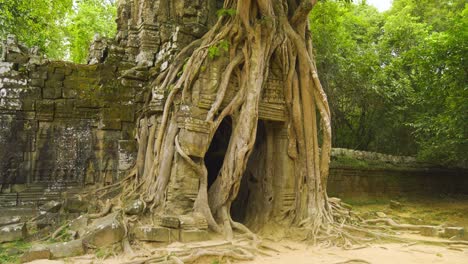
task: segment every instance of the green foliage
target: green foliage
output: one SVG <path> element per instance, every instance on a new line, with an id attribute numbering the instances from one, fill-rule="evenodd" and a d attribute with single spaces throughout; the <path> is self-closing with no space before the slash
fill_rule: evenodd
<path id="1" fill-rule="evenodd" d="M 20 240 L 19 241 L 11 242 L 4 243 L 0 244 L 0 263 L 6 263 L 4 264 L 15 263 L 19 263 L 20 261 L 19 260 L 23 252 L 30 248 L 31 244 L 27 242 Z M 11 249 L 14 252 L 10 252 Z"/>
<path id="2" fill-rule="evenodd" d="M 221 8 L 223 9 L 219 9 L 216 14 L 217 14 L 218 17 L 227 16 L 235 16 L 237 14 L 237 10 L 235 9 L 229 9 Z"/>
<path id="3" fill-rule="evenodd" d="M 70 53 L 72 61 L 80 63 L 85 62 L 88 52 L 89 46 L 95 34 L 98 34 L 102 37 L 111 37 L 115 35 L 116 31 L 116 25 L 115 21 L 116 13 L 116 7 L 114 3 L 107 0 L 76 0 L 76 8 L 67 19 L 69 22 L 66 27 L 66 31 L 69 43 Z"/>
<path id="4" fill-rule="evenodd" d="M 430 1 L 397 0 L 388 15 L 384 29 L 386 33 L 381 41 L 383 50 L 387 56 L 382 56 L 384 63 L 389 66 L 384 68 L 380 77 L 381 84 L 401 93 L 395 98 L 403 103 L 397 111 L 399 115 L 406 116 L 405 124 L 413 129 L 413 135 L 418 147 L 418 156 L 422 159 L 442 162 L 448 164 L 466 164 L 468 159 L 466 153 L 468 146 L 467 117 L 468 109 L 467 62 L 466 64 L 468 33 L 467 5 L 462 1 L 441 1 L 435 4 Z"/>
<path id="5" fill-rule="evenodd" d="M 350 4 L 333 1 L 320 2 L 313 10 L 310 19 L 320 77 L 328 95 L 334 121 L 334 146 L 376 151 L 394 154 L 418 155 L 422 160 L 433 160 L 448 164 L 466 164 L 467 158 L 465 153 L 468 148 L 467 119 L 468 108 L 467 65 L 466 61 L 468 37 L 467 6 L 463 1 L 395 0 L 392 9 L 383 14 L 364 3 Z"/>
<path id="6" fill-rule="evenodd" d="M 103 260 L 109 258 L 111 255 L 112 257 L 112 252 L 107 248 L 99 248 L 95 253 L 96 257 L 99 259 Z"/>
<path id="7" fill-rule="evenodd" d="M 229 42 L 226 40 L 222 40 L 216 45 L 210 46 L 208 49 L 208 55 L 210 59 L 213 59 L 220 56 L 222 53 L 223 52 L 227 52 L 229 49 Z"/>
<path id="8" fill-rule="evenodd" d="M 28 46 L 38 46 L 50 59 L 64 59 L 69 58 L 76 62 L 84 62 L 87 55 L 88 48 L 94 34 L 98 33 L 102 36 L 107 37 L 111 37 L 115 34 L 116 28 L 115 21 L 116 11 L 115 0 L 36 0 L 32 1 L 20 0 L 0 0 L 0 39 L 5 39 L 8 34 L 14 34 L 18 37 L 19 41 L 24 43 Z"/>
<path id="9" fill-rule="evenodd" d="M 63 44 L 63 40 L 65 36 L 63 29 L 63 19 L 70 11 L 73 4 L 73 0 L 36 0 L 32 1 L 22 0 L 0 0 L 0 39 L 5 39 L 7 34 L 16 34 L 19 40 L 29 46 L 39 46 L 50 58 L 57 59 L 61 58 L 66 54 L 66 49 Z"/>

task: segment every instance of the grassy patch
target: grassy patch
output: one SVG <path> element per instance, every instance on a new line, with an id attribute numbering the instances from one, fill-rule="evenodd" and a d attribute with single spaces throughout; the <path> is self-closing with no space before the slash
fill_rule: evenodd
<path id="1" fill-rule="evenodd" d="M 10 264 L 11 263 L 20 263 L 19 260 L 23 252 L 30 248 L 31 244 L 27 242 L 21 240 L 19 241 L 11 242 L 0 244 L 0 263 Z"/>
<path id="2" fill-rule="evenodd" d="M 94 253 L 97 258 L 101 260 L 103 260 L 118 254 L 122 252 L 122 248 L 120 243 L 117 243 L 106 247 L 98 248 Z"/>
<path id="3" fill-rule="evenodd" d="M 447 197 L 405 197 L 393 198 L 403 204 L 403 208 L 399 209 L 391 209 L 389 205 L 390 199 L 378 198 L 353 198 L 343 199 L 343 201 L 353 206 L 353 211 L 365 219 L 376 218 L 376 212 L 383 212 L 389 217 L 400 223 L 431 225 L 435 225 L 446 224 L 450 226 L 460 226 L 468 230 L 468 198 L 465 196 Z M 468 232 L 464 238 L 468 239 Z"/>
<path id="4" fill-rule="evenodd" d="M 353 206 L 362 206 L 381 205 L 388 205 L 390 200 L 391 199 L 383 198 L 346 198 L 342 201 Z"/>

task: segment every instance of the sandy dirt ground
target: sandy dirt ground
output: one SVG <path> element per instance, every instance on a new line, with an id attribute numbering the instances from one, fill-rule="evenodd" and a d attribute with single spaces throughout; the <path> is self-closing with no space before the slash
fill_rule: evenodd
<path id="1" fill-rule="evenodd" d="M 416 244 L 398 244 L 394 243 L 374 244 L 362 249 L 347 250 L 335 247 L 326 248 L 314 246 L 309 246 L 303 243 L 287 241 L 269 243 L 280 252 L 268 251 L 271 256 L 258 256 L 252 261 L 246 261 L 232 262 L 230 263 L 248 264 L 314 264 L 318 263 L 323 264 L 351 263 L 360 264 L 364 263 L 381 264 L 425 264 L 429 263 L 450 264 L 468 264 L 468 246 L 446 247 Z M 45 260 L 30 262 L 32 264 L 59 264 L 66 263 L 87 264 L 96 263 L 111 264 L 124 263 L 131 260 L 124 256 L 114 257 L 104 260 L 100 260 L 91 255 L 83 256 L 63 261 L 57 261 Z M 220 264 L 229 263 L 225 260 L 221 260 L 215 257 L 208 257 L 195 262 L 198 264 Z"/>
<path id="2" fill-rule="evenodd" d="M 325 264 L 340 263 L 353 263 L 400 264 L 406 263 L 423 264 L 429 263 L 468 264 L 468 247 L 459 251 L 437 246 L 419 245 L 408 246 L 404 244 L 375 244 L 365 248 L 353 250 L 345 250 L 341 248 L 324 248 L 308 246 L 292 242 L 280 243 L 283 245 L 289 245 L 295 250 L 283 250 L 270 257 L 260 256 L 253 261 L 243 263 L 256 264 L 304 264 L 321 263 Z M 353 262 L 349 260 L 357 260 Z"/>
<path id="3" fill-rule="evenodd" d="M 350 250 L 346 250 L 342 248 L 312 246 L 305 243 L 288 240 L 280 240 L 276 237 L 275 242 L 266 240 L 270 246 L 279 252 L 267 251 L 270 256 L 259 255 L 253 261 L 231 262 L 215 257 L 208 257 L 198 260 L 195 264 L 222 264 L 231 263 L 254 264 L 313 264 L 320 263 L 327 264 L 350 263 L 360 264 L 364 263 L 381 264 L 424 264 L 428 263 L 455 264 L 468 264 L 468 245 L 437 246 L 430 243 L 399 243 L 388 243 L 374 242 L 363 248 Z M 436 225 L 447 223 L 456 226 L 461 226 L 468 230 L 468 197 L 457 197 L 455 198 L 403 200 L 404 208 L 397 210 L 391 209 L 387 200 L 366 199 L 362 201 L 346 201 L 352 204 L 353 211 L 366 218 L 375 218 L 376 212 L 383 212 L 390 217 L 401 223 L 423 224 L 431 224 Z M 116 264 L 131 261 L 130 257 L 121 255 L 100 260 L 91 254 L 66 260 L 30 262 L 36 264 L 58 264 L 65 263 L 88 264 Z M 399 235 L 414 239 L 421 239 L 431 242 L 442 240 L 434 237 L 425 237 L 414 234 L 403 233 Z M 464 240 L 468 238 L 466 230 Z"/>

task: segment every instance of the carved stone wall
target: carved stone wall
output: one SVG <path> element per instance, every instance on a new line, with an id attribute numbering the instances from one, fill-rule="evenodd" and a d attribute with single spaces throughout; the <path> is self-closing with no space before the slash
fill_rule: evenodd
<path id="1" fill-rule="evenodd" d="M 117 19 L 118 33 L 116 39 L 119 45 L 125 48 L 125 55 L 127 60 L 137 62 L 138 65 L 162 67 L 164 69 L 177 51 L 195 39 L 200 38 L 216 20 L 216 11 L 222 7 L 224 1 L 213 0 L 121 0 L 118 4 L 118 15 Z"/>
<path id="2" fill-rule="evenodd" d="M 130 73 L 122 74 L 135 64 L 123 61 L 119 47 L 107 47 L 105 62 L 92 65 L 81 65 L 65 62 L 47 60 L 36 54 L 32 54 L 18 43 L 11 35 L 5 44 L 4 61 L 0 61 L 0 183 L 11 184 L 81 185 L 98 183 L 102 184 L 116 181 L 124 171 L 131 167 L 135 156 L 134 127 L 136 109 L 142 105 L 143 98 L 141 94 L 145 76 L 135 76 Z"/>

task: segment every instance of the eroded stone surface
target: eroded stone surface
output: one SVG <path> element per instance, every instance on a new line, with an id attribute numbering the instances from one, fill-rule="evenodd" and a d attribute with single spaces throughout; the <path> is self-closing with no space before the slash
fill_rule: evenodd
<path id="1" fill-rule="evenodd" d="M 179 230 L 177 229 L 172 229 L 164 227 L 158 227 L 152 226 L 146 225 L 148 226 L 140 226 L 135 228 L 134 232 L 137 239 L 145 241 L 162 242 L 171 242 L 178 241 L 179 237 Z"/>
<path id="2" fill-rule="evenodd" d="M 21 263 L 29 262 L 40 259 L 51 259 L 52 255 L 50 249 L 45 245 L 34 245 L 31 249 L 25 252 L 20 259 Z"/>
<path id="3" fill-rule="evenodd" d="M 142 213 L 143 211 L 144 204 L 143 203 L 141 200 L 133 200 L 128 203 L 124 209 L 124 212 L 129 215 L 138 215 Z"/>
<path id="4" fill-rule="evenodd" d="M 110 245 L 120 241 L 124 238 L 125 231 L 121 218 L 118 212 L 116 213 L 112 213 L 102 218 L 97 219 L 92 222 L 88 227 L 83 235 L 83 240 L 85 245 L 89 245 L 97 247 L 102 247 Z"/>
<path id="5" fill-rule="evenodd" d="M 447 238 L 458 238 L 458 239 L 463 237 L 465 231 L 463 227 L 445 227 L 443 230 L 443 232 L 441 234 L 442 237 Z"/>
<path id="6" fill-rule="evenodd" d="M 21 240 L 25 238 L 27 234 L 27 229 L 25 224 L 24 223 L 20 223 L 18 224 L 13 224 L 0 227 L 0 242 L 5 242 Z"/>
<path id="7" fill-rule="evenodd" d="M 71 213 L 82 213 L 87 211 L 88 207 L 88 202 L 86 201 L 80 200 L 77 198 L 69 198 L 65 200 L 64 207 L 65 211 Z"/>
<path id="8" fill-rule="evenodd" d="M 60 209 L 62 205 L 62 203 L 57 201 L 50 201 L 45 204 L 39 207 L 40 210 L 46 212 L 53 213 L 57 213 Z"/>
<path id="9" fill-rule="evenodd" d="M 209 233 L 205 230 L 180 230 L 180 239 L 179 237 L 180 242 L 185 242 L 183 243 L 189 242 L 193 242 L 204 241 L 209 239 L 208 234 Z"/>
<path id="10" fill-rule="evenodd" d="M 0 227 L 7 225 L 19 223 L 21 221 L 21 217 L 17 216 L 0 216 Z"/>
<path id="11" fill-rule="evenodd" d="M 52 258 L 56 259 L 59 258 L 63 258 L 77 256 L 85 254 L 85 250 L 82 239 L 76 239 L 78 240 L 73 240 L 68 242 L 56 243 L 57 244 L 48 245 L 47 248 L 49 248 L 52 255 Z"/>
<path id="12" fill-rule="evenodd" d="M 82 237 L 86 231 L 86 229 L 90 221 L 88 217 L 86 215 L 82 215 L 77 218 L 73 220 L 69 223 L 69 230 L 76 232 L 78 235 L 78 237 Z"/>

